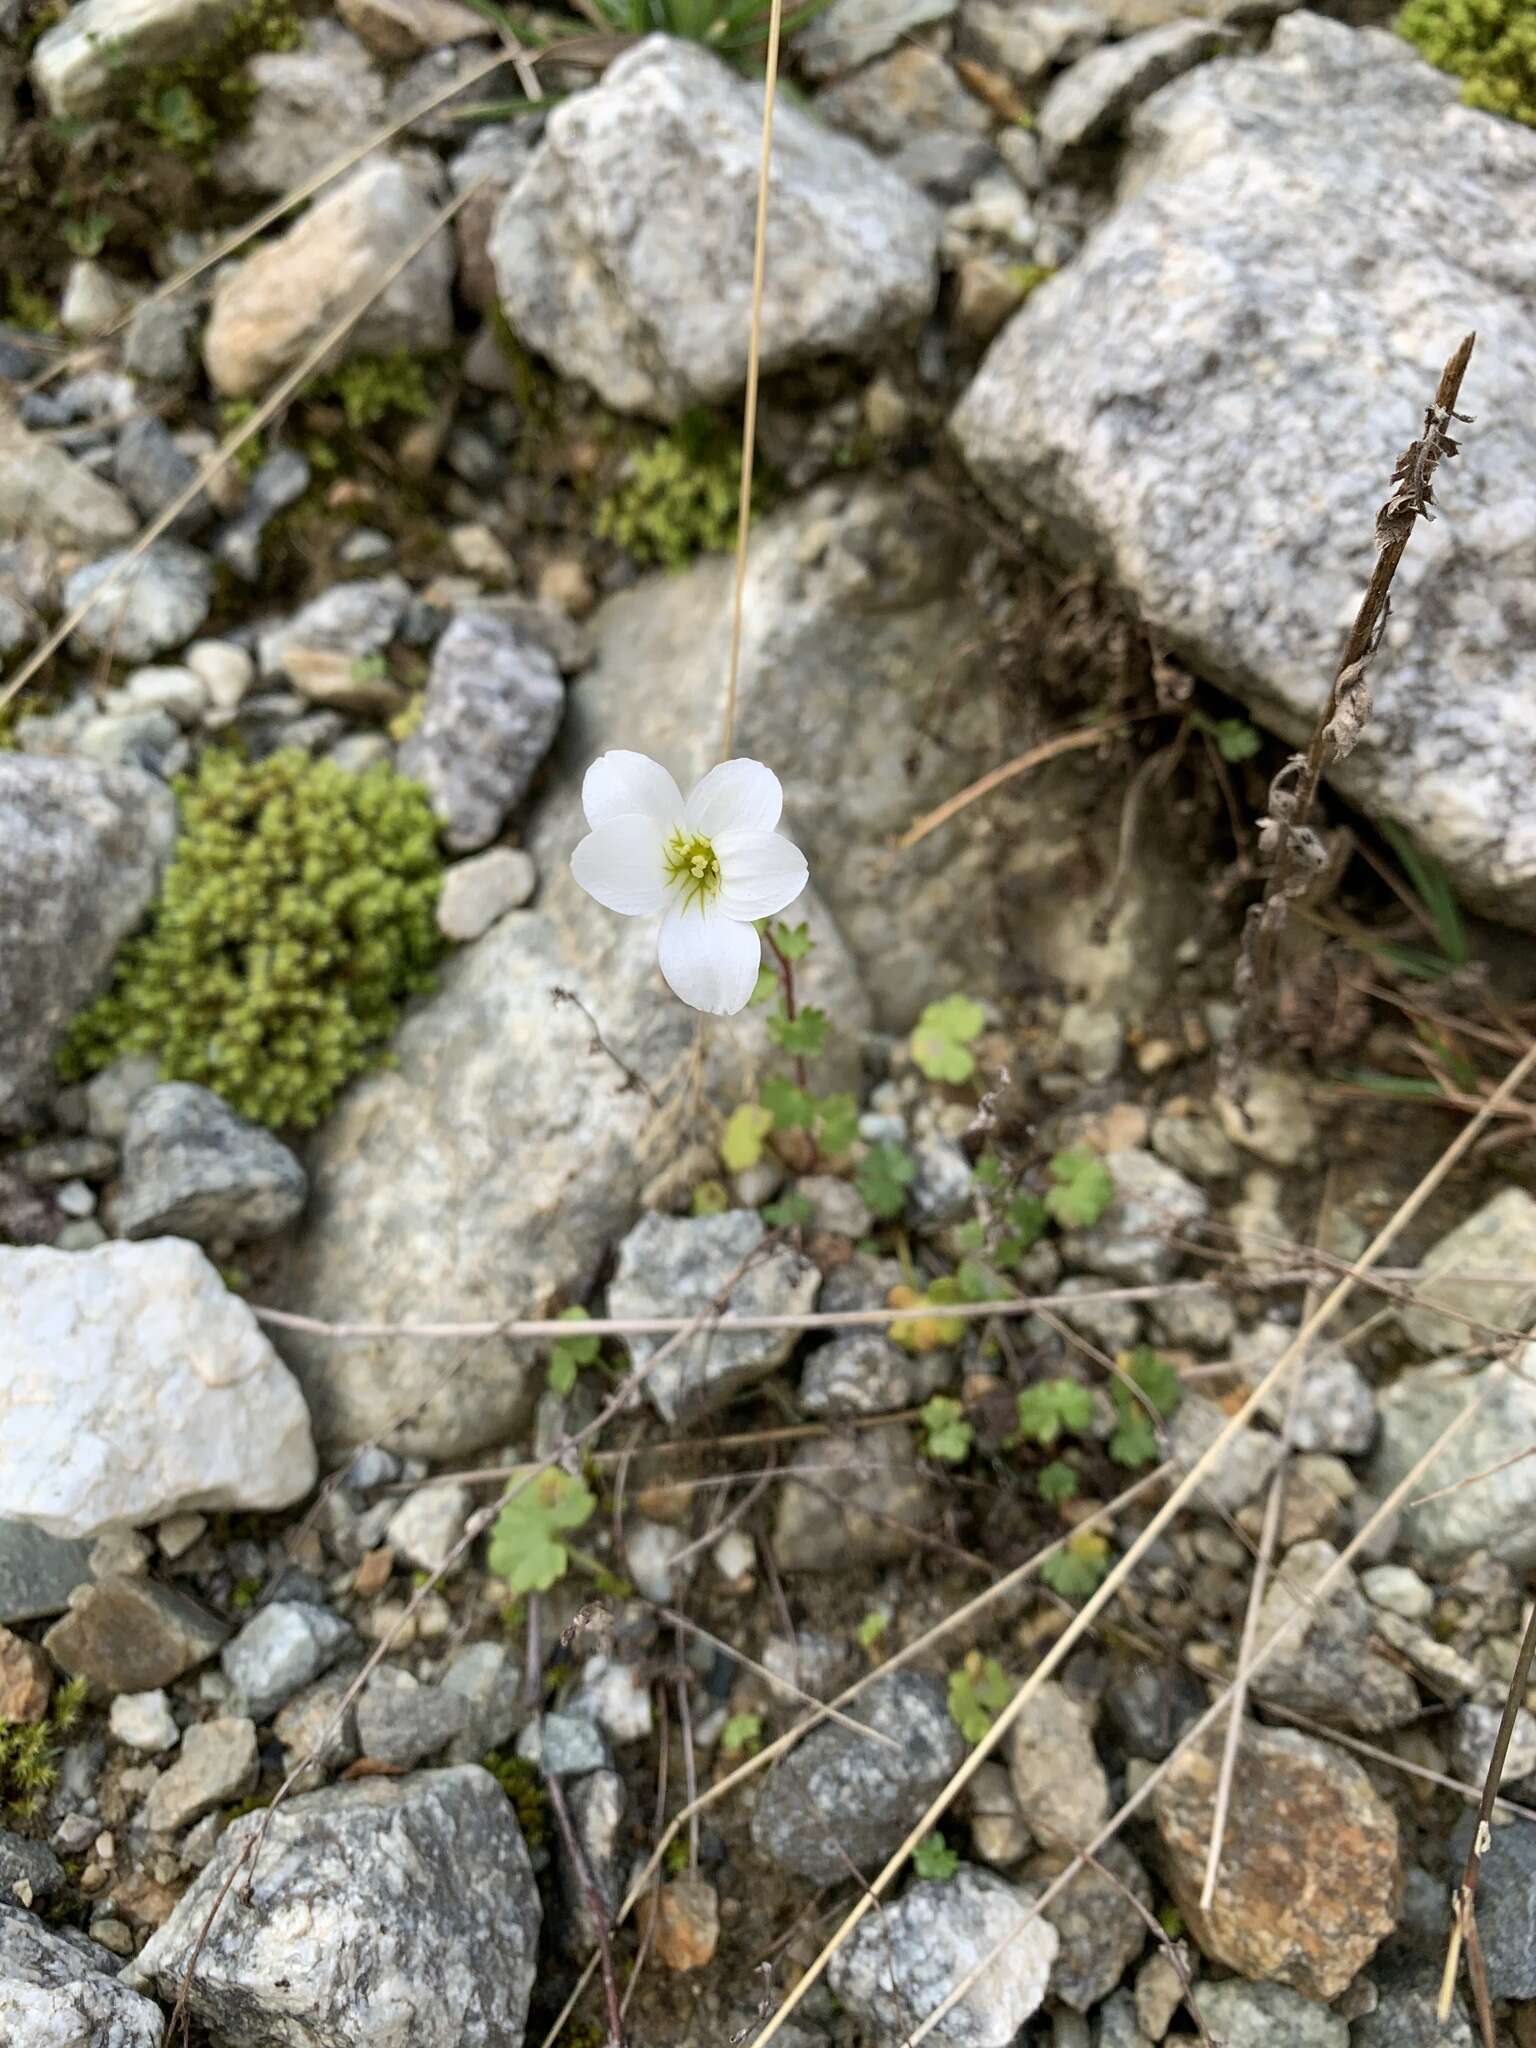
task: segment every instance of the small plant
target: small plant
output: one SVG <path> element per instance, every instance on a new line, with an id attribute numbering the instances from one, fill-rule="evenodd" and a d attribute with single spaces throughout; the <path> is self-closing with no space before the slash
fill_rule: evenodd
<path id="1" fill-rule="evenodd" d="M 969 1455 L 974 1437 L 974 1428 L 965 1418 L 963 1405 L 959 1400 L 944 1396 L 934 1396 L 921 1408 L 920 1419 L 925 1433 L 924 1450 L 927 1455 L 945 1462 L 963 1463 Z"/>
<path id="2" fill-rule="evenodd" d="M 1042 1468 L 1037 1477 L 1037 1488 L 1041 1498 L 1047 1505 L 1060 1506 L 1076 1497 L 1080 1491 L 1080 1479 L 1074 1467 L 1063 1459 L 1055 1459 Z"/>
<path id="3" fill-rule="evenodd" d="M 349 429 L 355 433 L 367 431 L 391 419 L 429 418 L 435 409 L 426 363 L 403 348 L 384 354 L 354 356 L 321 373 L 304 387 L 301 398 L 310 403 L 336 402 L 340 405 Z"/>
<path id="4" fill-rule="evenodd" d="M 751 1102 L 739 1105 L 727 1119 L 719 1148 L 721 1160 L 726 1169 L 733 1174 L 749 1170 L 760 1162 L 767 1137 L 774 1127 L 774 1113 L 761 1103 Z"/>
<path id="5" fill-rule="evenodd" d="M 1055 1155 L 1048 1164 L 1053 1185 L 1043 1197 L 1044 1206 L 1052 1219 L 1063 1229 L 1089 1228 L 1099 1220 L 1114 1198 L 1114 1182 L 1100 1155 L 1085 1147 L 1077 1147 Z"/>
<path id="6" fill-rule="evenodd" d="M 597 1336 L 575 1333 L 555 1341 L 551 1349 L 547 1383 L 556 1394 L 567 1395 L 574 1389 L 580 1367 L 595 1364 L 600 1354 L 601 1342 Z M 578 1323 L 590 1319 L 586 1310 L 578 1305 L 560 1311 L 560 1320 Z"/>
<path id="7" fill-rule="evenodd" d="M 110 216 L 94 210 L 78 217 L 69 217 L 62 222 L 60 231 L 62 240 L 73 255 L 86 260 L 99 255 L 106 244 L 112 225 Z"/>
<path id="8" fill-rule="evenodd" d="M 206 1084 L 248 1118 L 268 1125 L 306 1127 L 318 1121 L 346 1081 L 380 1061 L 405 996 L 431 987 L 431 970 L 443 947 L 434 914 L 442 873 L 435 819 L 425 792 L 383 762 L 358 774 L 288 748 L 253 764 L 227 749 L 208 752 L 192 775 L 177 782 L 183 827 L 148 929 L 119 952 L 113 985 L 76 1021 L 60 1064 L 66 1078 L 82 1078 L 130 1051 L 156 1055 L 166 1078 Z"/>
<path id="9" fill-rule="evenodd" d="M 1095 1590 L 1108 1572 L 1108 1540 L 1095 1531 L 1078 1531 L 1071 1536 L 1062 1548 L 1044 1561 L 1040 1568 L 1042 1580 L 1060 1596 L 1066 1599 L 1084 1599 Z"/>
<path id="10" fill-rule="evenodd" d="M 893 1140 L 878 1140 L 855 1169 L 854 1185 L 872 1212 L 878 1217 L 889 1221 L 900 1217 L 905 1207 L 907 1191 L 915 1177 L 916 1167 L 911 1155 Z"/>
<path id="11" fill-rule="evenodd" d="M 1092 1391 L 1073 1380 L 1062 1377 L 1037 1382 L 1017 1394 L 1018 1439 L 1048 1448 L 1054 1445 L 1063 1431 L 1082 1435 L 1090 1429 L 1093 1415 Z"/>
<path id="12" fill-rule="evenodd" d="M 922 1292 L 909 1285 L 899 1285 L 888 1291 L 888 1305 L 894 1308 L 936 1308 L 996 1299 L 999 1291 L 994 1278 L 974 1260 L 963 1260 L 954 1274 L 933 1279 Z M 959 1343 L 965 1332 L 965 1318 L 939 1315 L 914 1318 L 891 1324 L 889 1334 L 893 1342 L 912 1352 L 919 1354 Z"/>
<path id="13" fill-rule="evenodd" d="M 948 1710 L 965 1739 L 973 1745 L 981 1741 L 991 1728 L 995 1717 L 1012 1697 L 1013 1688 L 997 1659 L 971 1651 L 960 1668 L 950 1673 L 948 1683 Z"/>
<path id="14" fill-rule="evenodd" d="M 0 1722 L 0 1806 L 18 1821 L 32 1817 L 58 1779 L 58 1744 L 76 1726 L 86 1703 L 88 1688 L 86 1679 L 74 1676 L 55 1691 L 47 1716 L 37 1722 Z"/>
<path id="15" fill-rule="evenodd" d="M 1183 1394 L 1176 1371 L 1152 1348 L 1140 1345 L 1122 1361 L 1122 1377 L 1113 1382 L 1110 1389 L 1118 1424 L 1108 1443 L 1109 1456 L 1120 1466 L 1133 1469 L 1153 1463 L 1160 1452 L 1155 1423 L 1173 1414 Z"/>
<path id="16" fill-rule="evenodd" d="M 598 508 L 595 531 L 640 560 L 678 569 L 701 552 L 724 552 L 734 544 L 741 486 L 741 452 L 733 431 L 716 414 L 695 410 L 645 448 L 632 450 L 619 484 Z M 754 477 L 754 511 L 762 493 Z"/>
<path id="17" fill-rule="evenodd" d="M 726 1756 L 751 1756 L 760 1750 L 763 1730 L 762 1716 L 751 1712 L 741 1712 L 729 1717 L 721 1734 L 720 1746 Z"/>
<path id="18" fill-rule="evenodd" d="M 482 1758 L 482 1765 L 497 1782 L 513 1806 L 526 1845 L 531 1852 L 544 1847 L 548 1839 L 548 1808 L 547 1795 L 536 1767 L 528 1761 L 508 1752 L 491 1751 Z"/>
<path id="19" fill-rule="evenodd" d="M 971 1046 L 984 1027 L 985 1017 L 980 1005 L 962 995 L 956 994 L 926 1005 L 911 1036 L 910 1047 L 916 1065 L 931 1080 L 955 1084 L 966 1082 L 975 1073 L 976 1063 Z"/>
<path id="20" fill-rule="evenodd" d="M 913 1850 L 912 1861 L 914 1872 L 922 1880 L 944 1882 L 951 1878 L 959 1867 L 960 1857 L 947 1844 L 941 1832 L 935 1830 L 922 1839 Z"/>
<path id="21" fill-rule="evenodd" d="M 1198 708 L 1189 712 L 1190 724 L 1212 740 L 1221 758 L 1228 763 L 1235 765 L 1252 758 L 1260 751 L 1262 739 L 1256 727 L 1236 715 L 1216 720 Z"/>
<path id="22" fill-rule="evenodd" d="M 872 1609 L 863 1616 L 856 1631 L 856 1638 L 861 1647 L 868 1652 L 874 1651 L 889 1630 L 890 1615 L 882 1609 Z"/>
<path id="23" fill-rule="evenodd" d="M 1416 46 L 1430 63 L 1464 80 L 1463 99 L 1470 105 L 1536 126 L 1536 17 L 1526 0 L 1410 0 L 1396 19 L 1397 31 Z"/>
<path id="24" fill-rule="evenodd" d="M 515 1593 L 546 1591 L 565 1575 L 571 1560 L 571 1548 L 561 1538 L 584 1525 L 596 1510 L 596 1498 L 581 1481 L 553 1468 L 540 1473 L 503 1506 L 492 1531 L 487 1560 L 490 1571 L 506 1580 Z"/>
<path id="25" fill-rule="evenodd" d="M 141 73 L 126 96 L 132 119 L 161 145 L 203 170 L 207 165 L 218 142 L 241 132 L 249 120 L 258 90 L 247 69 L 247 59 L 262 52 L 292 50 L 302 42 L 302 27 L 297 12 L 283 0 L 251 0 L 228 16 L 222 32 L 215 40 L 206 41 L 178 62 Z"/>
<path id="26" fill-rule="evenodd" d="M 659 30 L 677 37 L 702 43 L 733 59 L 748 60 L 766 41 L 769 10 L 764 0 L 595 0 L 595 11 L 612 30 L 638 37 Z M 821 12 L 828 0 L 801 0 L 800 4 L 784 7 L 781 32 L 787 38 Z"/>

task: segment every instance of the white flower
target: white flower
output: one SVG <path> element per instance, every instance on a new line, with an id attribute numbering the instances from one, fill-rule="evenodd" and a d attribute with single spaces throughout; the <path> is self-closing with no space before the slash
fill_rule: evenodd
<path id="1" fill-rule="evenodd" d="M 583 783 L 583 805 L 591 831 L 573 850 L 571 865 L 576 881 L 601 904 L 624 915 L 662 915 L 658 964 L 673 993 L 699 1010 L 725 1015 L 741 1011 L 753 994 L 760 963 L 760 940 L 752 921 L 786 909 L 807 883 L 807 862 L 799 850 L 776 831 L 784 801 L 778 777 L 755 759 L 728 760 L 708 772 L 684 801 L 672 776 L 656 762 L 636 752 L 613 750 L 590 765 Z"/>

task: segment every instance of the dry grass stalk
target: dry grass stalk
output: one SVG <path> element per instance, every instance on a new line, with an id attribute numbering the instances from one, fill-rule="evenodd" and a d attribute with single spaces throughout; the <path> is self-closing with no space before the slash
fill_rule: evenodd
<path id="1" fill-rule="evenodd" d="M 895 851 L 907 852 L 974 802 L 1021 775 L 1067 753 L 1101 743 L 1137 721 L 1129 716 L 1053 736 L 987 773 L 914 822 L 896 842 Z"/>
<path id="2" fill-rule="evenodd" d="M 1269 813 L 1260 824 L 1259 853 L 1270 865 L 1263 898 L 1249 910 L 1234 988 L 1251 1038 L 1272 995 L 1275 948 L 1292 910 L 1329 863 L 1325 843 L 1308 822 L 1324 772 L 1354 750 L 1370 714 L 1367 673 L 1387 622 L 1391 584 L 1418 518 L 1432 519 L 1433 487 L 1438 465 L 1459 451 L 1450 427 L 1470 417 L 1455 410 L 1477 336 L 1469 333 L 1446 364 L 1420 434 L 1399 457 L 1392 476 L 1393 490 L 1376 519 L 1377 558 L 1325 705 L 1304 754 L 1293 755 L 1276 774 L 1269 793 Z"/>
<path id="3" fill-rule="evenodd" d="M 1287 1376 L 1352 1292 L 1358 1275 L 1369 1271 L 1401 1229 L 1414 1217 L 1474 1142 L 1493 1111 L 1493 1104 L 1512 1096 L 1536 1067 L 1535 1043 L 1504 1079 L 1491 1102 L 1463 1129 L 1389 1219 L 1353 1267 L 1339 1279 L 1313 1314 L 1304 1320 L 1295 1337 L 1183 1477 L 1002 1712 L 988 1734 L 870 1885 L 876 1898 L 888 1888 L 920 1840 L 932 1830 L 950 1802 L 1104 1610 L 1226 1452 L 1239 1432 L 1256 1416 L 1267 1397 L 1284 1385 Z M 863 1900 L 850 1913 L 761 2034 L 756 2048 L 764 2048 L 824 1971 L 833 1954 L 847 1941 L 869 1908 Z M 1475 1400 L 1460 1412 L 1453 1429 L 1480 1405 Z"/>

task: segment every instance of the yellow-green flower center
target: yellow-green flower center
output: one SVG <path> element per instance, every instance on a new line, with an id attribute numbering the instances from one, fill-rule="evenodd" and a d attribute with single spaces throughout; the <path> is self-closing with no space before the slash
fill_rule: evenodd
<path id="1" fill-rule="evenodd" d="M 695 903 L 701 907 L 716 895 L 720 886 L 719 862 L 711 843 L 707 838 L 678 828 L 664 849 L 664 859 L 669 883 L 681 891 L 685 907 Z"/>

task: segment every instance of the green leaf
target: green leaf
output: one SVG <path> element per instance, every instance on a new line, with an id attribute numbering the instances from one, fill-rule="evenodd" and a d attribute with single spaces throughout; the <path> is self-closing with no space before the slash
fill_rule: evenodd
<path id="1" fill-rule="evenodd" d="M 1063 1430 L 1079 1434 L 1086 1432 L 1091 1426 L 1093 1410 L 1092 1392 L 1075 1381 L 1063 1377 L 1038 1382 L 1020 1391 L 1017 1396 L 1018 1436 L 1047 1448 L 1054 1444 Z"/>
<path id="2" fill-rule="evenodd" d="M 1074 1468 L 1063 1460 L 1058 1459 L 1050 1462 L 1038 1473 L 1037 1486 L 1041 1497 L 1048 1505 L 1060 1505 L 1076 1497 L 1080 1490 L 1080 1480 Z"/>
<path id="3" fill-rule="evenodd" d="M 910 1040 L 911 1054 L 922 1072 L 930 1079 L 957 1084 L 969 1079 L 975 1070 L 975 1060 L 968 1048 L 984 1027 L 985 1015 L 979 1004 L 957 993 L 925 1006 Z"/>
<path id="4" fill-rule="evenodd" d="M 755 1754 L 761 1746 L 763 1724 L 761 1715 L 751 1712 L 733 1714 L 727 1721 L 720 1737 L 720 1747 L 727 1756 Z"/>
<path id="5" fill-rule="evenodd" d="M 1114 1198 L 1114 1183 L 1107 1166 L 1099 1155 L 1086 1148 L 1075 1148 L 1055 1155 L 1048 1166 L 1055 1185 L 1045 1195 L 1044 1204 L 1052 1218 L 1064 1229 L 1088 1228 L 1097 1222 Z"/>
<path id="6" fill-rule="evenodd" d="M 764 1140 L 776 1121 L 771 1108 L 759 1103 L 743 1103 L 732 1112 L 726 1123 L 720 1145 L 720 1154 L 723 1165 L 732 1173 L 743 1172 L 758 1164 L 762 1156 Z"/>
<path id="7" fill-rule="evenodd" d="M 890 1617 L 884 1610 L 872 1609 L 864 1615 L 857 1628 L 856 1637 L 860 1645 L 867 1650 L 872 1648 L 881 1640 L 888 1630 Z"/>
<path id="8" fill-rule="evenodd" d="M 770 1227 L 784 1229 L 808 1226 L 814 1221 L 815 1209 L 810 1199 L 796 1190 L 792 1190 L 762 1208 L 760 1212 L 763 1219 Z"/>
<path id="9" fill-rule="evenodd" d="M 974 1303 L 1009 1298 L 1010 1291 L 1001 1281 L 998 1275 L 973 1258 L 964 1258 L 957 1268 L 954 1278 L 963 1300 Z"/>
<path id="10" fill-rule="evenodd" d="M 773 935 L 774 942 L 787 960 L 796 961 L 804 958 L 812 951 L 813 944 L 806 923 L 791 927 L 781 922 L 774 928 Z"/>
<path id="11" fill-rule="evenodd" d="M 934 1396 L 921 1408 L 920 1418 L 926 1432 L 924 1449 L 928 1455 L 947 1462 L 961 1463 L 969 1456 L 975 1429 L 964 1417 L 963 1403 L 951 1397 Z"/>
<path id="12" fill-rule="evenodd" d="M 575 1360 L 564 1347 L 557 1344 L 551 1354 L 546 1381 L 550 1389 L 560 1395 L 570 1394 L 576 1383 L 578 1368 Z"/>
<path id="13" fill-rule="evenodd" d="M 548 1590 L 563 1576 L 569 1565 L 569 1554 L 558 1534 L 581 1527 L 596 1510 L 596 1498 L 581 1481 L 555 1468 L 539 1474 L 503 1507 L 493 1528 L 488 1554 L 488 1567 L 519 1593 Z"/>
<path id="14" fill-rule="evenodd" d="M 691 1212 L 695 1218 L 725 1213 L 732 1207 L 730 1193 L 720 1181 L 710 1178 L 700 1182 L 694 1187 L 691 1200 Z"/>
<path id="15" fill-rule="evenodd" d="M 869 1207 L 878 1216 L 891 1221 L 899 1217 L 905 1207 L 906 1191 L 915 1176 L 915 1162 L 903 1147 L 891 1140 L 881 1140 L 874 1144 L 855 1170 L 853 1183 Z"/>
<path id="16" fill-rule="evenodd" d="M 992 1192 L 1003 1186 L 1004 1171 L 1001 1159 L 994 1151 L 987 1149 L 977 1161 L 974 1170 L 974 1178 L 977 1184 Z"/>
<path id="17" fill-rule="evenodd" d="M 1045 1202 L 1035 1194 L 1025 1193 L 1010 1201 L 1004 1212 L 1010 1233 L 1020 1241 L 1021 1253 L 1032 1248 L 1044 1234 L 1050 1218 Z"/>
<path id="18" fill-rule="evenodd" d="M 1153 1463 L 1158 1455 L 1158 1441 L 1150 1420 L 1143 1410 L 1134 1408 L 1122 1388 L 1114 1390 L 1122 1399 L 1116 1402 L 1120 1420 L 1108 1443 L 1108 1454 L 1115 1463 L 1127 1469 L 1135 1469 Z"/>
<path id="19" fill-rule="evenodd" d="M 1146 1396 L 1160 1418 L 1165 1419 L 1172 1415 L 1182 1398 L 1182 1384 L 1174 1367 L 1151 1347 L 1143 1345 L 1135 1348 L 1125 1361 L 1125 1371 Z"/>
<path id="20" fill-rule="evenodd" d="M 1108 1570 L 1108 1542 L 1102 1535 L 1091 1531 L 1081 1531 L 1072 1536 L 1061 1550 L 1046 1559 L 1041 1566 L 1041 1577 L 1058 1595 L 1068 1599 L 1086 1598 L 1101 1583 Z"/>
<path id="21" fill-rule="evenodd" d="M 821 1150 L 830 1157 L 838 1157 L 850 1151 L 857 1139 L 858 1105 L 855 1097 L 847 1092 L 822 1097 L 817 1106 L 817 1139 Z"/>
<path id="22" fill-rule="evenodd" d="M 963 1666 L 949 1675 L 947 1694 L 948 1711 L 967 1741 L 974 1745 L 982 1740 L 991 1728 L 995 1716 L 1008 1702 L 1012 1695 L 1012 1687 L 996 1658 L 982 1658 L 977 1651 L 968 1655 Z"/>
<path id="23" fill-rule="evenodd" d="M 815 1099 L 783 1076 L 770 1076 L 763 1083 L 760 1091 L 762 1106 L 770 1112 L 776 1130 L 810 1129 L 814 1122 L 816 1107 Z"/>
<path id="24" fill-rule="evenodd" d="M 942 1882 L 951 1878 L 959 1866 L 960 1859 L 957 1853 L 949 1848 L 940 1832 L 934 1831 L 920 1841 L 912 1851 L 913 1870 L 919 1879 Z"/>
<path id="25" fill-rule="evenodd" d="M 823 1051 L 830 1029 L 830 1022 L 825 1012 L 817 1007 L 806 1007 L 792 1020 L 779 1014 L 766 1020 L 769 1034 L 783 1050 L 798 1056 L 815 1057 Z"/>

